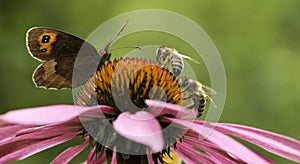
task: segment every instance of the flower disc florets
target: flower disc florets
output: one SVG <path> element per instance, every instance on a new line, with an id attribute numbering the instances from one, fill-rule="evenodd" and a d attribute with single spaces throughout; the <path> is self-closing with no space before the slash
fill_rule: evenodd
<path id="1" fill-rule="evenodd" d="M 129 58 L 121 58 L 113 61 L 110 61 L 104 65 L 95 73 L 94 77 L 87 81 L 83 88 L 81 88 L 75 100 L 78 105 L 88 106 L 99 105 L 107 105 L 113 107 L 115 110 L 115 114 L 110 115 L 106 114 L 105 119 L 111 124 L 118 116 L 121 112 L 129 112 L 133 114 L 139 111 L 147 111 L 146 99 L 158 100 L 174 104 L 180 105 L 182 96 L 181 90 L 177 79 L 171 72 L 155 62 L 147 59 Z M 129 158 L 130 152 L 134 151 L 138 154 L 146 154 L 148 151 L 147 147 L 129 140 L 120 135 L 110 126 L 104 123 L 102 118 L 97 121 L 94 119 L 88 123 L 89 127 L 84 130 L 87 131 L 92 131 L 95 135 L 92 136 L 97 140 L 93 143 L 97 145 L 97 151 L 100 156 L 105 150 L 108 155 L 112 149 L 116 149 L 117 152 L 121 152 L 121 158 Z M 154 158 L 161 160 L 164 153 L 169 152 L 169 147 L 177 142 L 183 134 L 183 130 L 176 127 L 170 127 L 162 132 L 165 144 L 165 149 L 160 152 L 152 155 Z M 161 122 L 160 124 L 163 130 L 170 125 L 167 123 Z M 173 117 L 171 114 L 169 117 Z"/>

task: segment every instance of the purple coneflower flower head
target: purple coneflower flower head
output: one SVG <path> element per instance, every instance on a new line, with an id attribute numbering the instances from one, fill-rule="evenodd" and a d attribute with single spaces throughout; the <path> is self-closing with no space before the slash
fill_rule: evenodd
<path id="1" fill-rule="evenodd" d="M 74 138 L 82 138 L 81 145 L 72 146 L 57 155 L 51 163 L 67 163 L 84 150 L 88 148 L 90 152 L 85 163 L 139 163 L 163 163 L 173 161 L 189 163 L 273 163 L 272 161 L 243 145 L 231 137 L 235 137 L 247 141 L 275 154 L 293 161 L 300 162 L 300 142 L 291 138 L 270 132 L 247 126 L 222 123 L 211 123 L 193 119 L 200 112 L 186 109 L 186 103 L 181 103 L 182 96 L 176 78 L 165 69 L 153 62 L 143 59 L 126 58 L 109 62 L 102 67 L 80 90 L 75 100 L 77 105 L 59 105 L 25 109 L 12 111 L 0 116 L 0 163 L 23 159 L 44 150 L 68 141 Z"/>

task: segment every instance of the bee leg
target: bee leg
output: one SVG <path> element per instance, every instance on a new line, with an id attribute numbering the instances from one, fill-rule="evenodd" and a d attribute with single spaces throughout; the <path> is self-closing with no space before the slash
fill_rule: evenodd
<path id="1" fill-rule="evenodd" d="M 182 100 L 187 100 L 193 97 L 191 96 L 193 95 L 189 95 L 184 97 L 183 96 Z"/>

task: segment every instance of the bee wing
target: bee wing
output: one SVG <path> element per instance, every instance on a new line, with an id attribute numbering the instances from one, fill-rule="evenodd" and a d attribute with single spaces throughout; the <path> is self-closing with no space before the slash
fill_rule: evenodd
<path id="1" fill-rule="evenodd" d="M 202 84 L 202 88 L 203 88 L 209 92 L 211 96 L 213 93 L 213 95 L 217 94 L 217 92 L 211 88 L 207 86 Z M 214 108 L 217 108 L 217 106 L 214 100 L 208 95 L 206 96 L 209 101 L 210 101 Z"/>
<path id="2" fill-rule="evenodd" d="M 187 59 L 196 63 L 196 64 L 200 64 L 198 61 L 186 55 L 181 54 L 176 51 L 174 53 L 182 58 Z"/>
<path id="3" fill-rule="evenodd" d="M 212 94 L 214 95 L 218 93 L 213 89 L 212 88 L 202 84 L 202 88 L 203 88 L 208 91 Z"/>

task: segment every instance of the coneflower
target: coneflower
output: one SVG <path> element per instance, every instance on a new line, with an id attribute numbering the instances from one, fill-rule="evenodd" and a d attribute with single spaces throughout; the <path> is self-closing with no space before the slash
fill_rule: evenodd
<path id="1" fill-rule="evenodd" d="M 79 91 L 75 98 L 76 106 L 68 105 L 60 105 L 27 109 L 12 111 L 0 116 L 0 163 L 23 159 L 36 153 L 77 137 L 84 138 L 81 145 L 73 146 L 60 153 L 51 163 L 67 163 L 85 149 L 90 149 L 90 153 L 85 163 L 101 163 L 105 162 L 112 163 L 168 163 L 172 161 L 190 163 L 272 163 L 272 161 L 241 144 L 229 136 L 236 137 L 254 144 L 270 152 L 300 163 L 300 142 L 291 138 L 277 134 L 254 128 L 240 125 L 221 123 L 211 123 L 192 119 L 199 113 L 186 108 L 187 104 L 182 102 L 183 97 L 180 86 L 174 75 L 151 60 L 132 58 L 120 58 L 105 64 L 95 74 Z M 210 135 L 206 136 L 201 132 L 211 130 Z"/>

